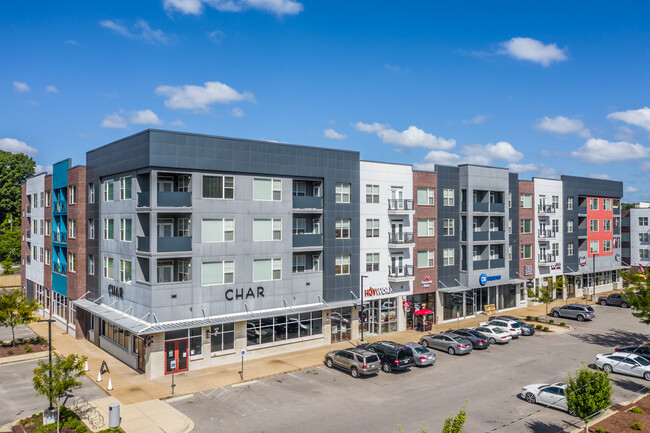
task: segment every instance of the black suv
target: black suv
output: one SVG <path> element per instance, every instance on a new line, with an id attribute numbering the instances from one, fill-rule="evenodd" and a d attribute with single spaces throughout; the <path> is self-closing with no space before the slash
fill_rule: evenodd
<path id="1" fill-rule="evenodd" d="M 381 367 L 384 372 L 389 373 L 393 370 L 406 370 L 415 365 L 414 355 L 410 347 L 390 341 L 379 341 L 371 344 L 360 345 L 359 347 L 369 350 L 377 354 L 381 362 Z"/>

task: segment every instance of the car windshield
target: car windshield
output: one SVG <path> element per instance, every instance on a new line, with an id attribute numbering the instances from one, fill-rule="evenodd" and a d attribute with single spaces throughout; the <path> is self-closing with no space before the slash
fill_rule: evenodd
<path id="1" fill-rule="evenodd" d="M 516 322 L 515 322 L 510 325 L 514 328 L 520 328 L 520 324 Z"/>
<path id="2" fill-rule="evenodd" d="M 377 356 L 376 355 L 372 355 L 365 358 L 367 363 L 372 363 L 377 362 L 379 361 Z"/>
<path id="3" fill-rule="evenodd" d="M 414 350 L 418 353 L 427 353 L 430 351 L 423 347 L 415 347 Z"/>
<path id="4" fill-rule="evenodd" d="M 650 365 L 650 361 L 649 361 L 644 358 L 640 356 L 636 356 L 634 359 L 640 364 L 644 366 L 646 366 Z"/>

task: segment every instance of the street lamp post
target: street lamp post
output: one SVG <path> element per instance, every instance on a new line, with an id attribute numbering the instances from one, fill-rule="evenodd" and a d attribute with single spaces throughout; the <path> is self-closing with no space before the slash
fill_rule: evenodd
<path id="1" fill-rule="evenodd" d="M 51 390 L 52 382 L 52 341 L 51 326 L 55 319 L 42 319 L 37 322 L 48 322 L 48 329 L 49 349 L 49 370 L 50 388 Z M 48 410 L 52 410 L 54 409 L 51 396 L 50 395 L 49 402 L 49 406 Z"/>
<path id="2" fill-rule="evenodd" d="M 595 297 L 596 291 L 596 276 L 595 265 L 595 261 L 597 254 L 593 254 L 592 257 L 592 267 L 593 289 L 593 294 Z M 588 304 L 588 299 L 586 299 L 586 304 Z"/>
<path id="3" fill-rule="evenodd" d="M 369 277 L 366 275 L 361 275 L 361 286 L 360 284 L 361 292 L 361 297 L 360 295 L 361 302 L 360 317 L 362 325 L 361 326 L 361 343 L 365 342 L 364 341 L 365 316 L 364 292 L 364 279 Z"/>

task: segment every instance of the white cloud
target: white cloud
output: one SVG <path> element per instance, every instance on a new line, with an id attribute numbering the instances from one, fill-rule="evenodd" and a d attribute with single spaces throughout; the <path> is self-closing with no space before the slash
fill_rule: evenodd
<path id="1" fill-rule="evenodd" d="M 613 178 L 610 175 L 602 173 L 593 173 L 588 176 L 588 177 L 597 179 L 610 180 Z"/>
<path id="2" fill-rule="evenodd" d="M 35 156 L 38 154 L 38 150 L 28 145 L 25 142 L 9 137 L 0 139 L 0 149 L 6 151 L 13 153 L 21 153 L 25 154 L 29 156 Z"/>
<path id="3" fill-rule="evenodd" d="M 484 146 L 484 150 L 491 158 L 505 161 L 510 162 L 517 162 L 524 158 L 524 154 L 516 150 L 510 143 L 503 141 L 492 144 L 488 144 Z"/>
<path id="4" fill-rule="evenodd" d="M 650 108 L 644 106 L 644 108 L 611 113 L 607 115 L 607 119 L 613 119 L 620 120 L 626 123 L 633 125 L 638 126 L 650 131 Z"/>
<path id="5" fill-rule="evenodd" d="M 540 64 L 546 68 L 553 62 L 560 62 L 567 59 L 566 48 L 562 49 L 558 48 L 556 44 L 551 44 L 545 45 L 541 42 L 534 39 L 522 37 L 514 37 L 508 41 L 501 43 L 502 48 L 497 54 L 505 54 L 520 60 L 528 60 Z"/>
<path id="6" fill-rule="evenodd" d="M 617 140 L 626 141 L 630 141 L 634 140 L 634 131 L 630 128 L 625 126 L 621 126 L 617 128 L 617 131 L 614 136 Z"/>
<path id="7" fill-rule="evenodd" d="M 389 128 L 389 125 L 384 125 L 379 123 L 367 124 L 362 122 L 358 122 L 352 126 L 358 131 L 368 133 L 375 133 L 385 143 L 409 148 L 418 147 L 433 149 L 450 149 L 456 146 L 456 142 L 454 139 L 446 140 L 441 137 L 437 137 L 420 129 L 415 126 L 411 126 L 402 132 Z"/>
<path id="8" fill-rule="evenodd" d="M 115 113 L 106 115 L 102 122 L 100 126 L 104 128 L 127 128 L 128 124 L 126 119 L 118 113 Z"/>
<path id="9" fill-rule="evenodd" d="M 162 43 L 164 44 L 168 42 L 168 36 L 161 30 L 154 30 L 150 28 L 148 23 L 144 20 L 140 19 L 133 24 L 130 29 L 123 25 L 111 20 L 105 20 L 98 22 L 101 26 L 112 30 L 121 35 L 134 39 L 138 39 L 150 43 Z"/>
<path id="10" fill-rule="evenodd" d="M 384 65 L 385 69 L 386 69 L 391 72 L 399 72 L 401 71 L 401 67 L 397 65 L 387 64 Z"/>
<path id="11" fill-rule="evenodd" d="M 558 176 L 556 170 L 552 167 L 545 165 L 547 164 L 523 163 L 512 163 L 508 165 L 510 171 L 518 173 L 532 172 L 536 172 L 540 177 L 549 178 L 557 178 Z"/>
<path id="12" fill-rule="evenodd" d="M 388 128 L 390 126 L 387 124 L 381 124 L 376 122 L 372 124 L 367 124 L 362 122 L 358 122 L 355 124 L 350 124 L 358 131 L 368 133 L 377 133 L 382 131 Z"/>
<path id="13" fill-rule="evenodd" d="M 200 15 L 203 11 L 203 5 L 205 4 L 221 12 L 242 12 L 248 10 L 257 10 L 270 13 L 277 16 L 290 15 L 295 15 L 301 12 L 304 8 L 302 4 L 293 0 L 164 0 L 163 7 L 168 12 L 177 11 L 184 14 Z"/>
<path id="14" fill-rule="evenodd" d="M 79 42 L 75 40 L 68 40 L 64 42 L 66 43 L 64 44 L 68 45 L 72 45 L 74 46 L 79 45 Z"/>
<path id="15" fill-rule="evenodd" d="M 433 150 L 429 152 L 420 163 L 414 164 L 414 167 L 419 170 L 433 170 L 436 164 L 441 165 L 448 165 L 455 166 L 463 164 L 489 165 L 492 161 L 485 155 L 478 154 L 462 155 L 441 150 Z"/>
<path id="16" fill-rule="evenodd" d="M 591 138 L 582 146 L 578 150 L 571 153 L 573 157 L 580 158 L 583 162 L 599 164 L 604 164 L 612 162 L 638 159 L 650 156 L 650 150 L 640 144 L 622 141 L 616 142 L 612 142 L 602 139 Z"/>
<path id="17" fill-rule="evenodd" d="M 55 86 L 51 85 L 46 87 L 46 92 L 49 93 L 59 93 L 58 89 Z"/>
<path id="18" fill-rule="evenodd" d="M 325 138 L 331 139 L 340 140 L 347 138 L 347 135 L 339 133 L 330 127 L 329 129 L 325 130 L 323 134 Z"/>
<path id="19" fill-rule="evenodd" d="M 462 120 L 462 124 L 481 124 L 485 122 L 486 119 L 487 121 L 487 116 L 485 115 L 478 115 L 470 119 L 464 120 Z"/>
<path id="20" fill-rule="evenodd" d="M 203 86 L 190 85 L 176 86 L 163 85 L 155 89 L 156 94 L 169 97 L 163 102 L 168 108 L 177 109 L 190 109 L 200 111 L 207 111 L 210 104 L 219 103 L 226 104 L 235 101 L 242 101 L 246 100 L 254 102 L 255 100 L 254 95 L 249 92 L 240 93 L 227 85 L 216 81 L 214 82 L 205 82 Z"/>
<path id="21" fill-rule="evenodd" d="M 31 90 L 29 86 L 24 82 L 22 82 L 14 81 L 13 84 L 14 90 L 21 93 L 28 92 Z"/>
<path id="22" fill-rule="evenodd" d="M 226 37 L 224 33 L 220 30 L 215 30 L 209 33 L 208 34 L 208 38 L 213 42 L 218 44 L 219 43 Z"/>
<path id="23" fill-rule="evenodd" d="M 640 164 L 640 167 L 643 172 L 650 172 L 650 161 L 645 161 Z"/>
<path id="24" fill-rule="evenodd" d="M 182 120 L 178 119 L 176 120 L 171 122 L 170 125 L 173 126 L 185 127 L 186 125 Z"/>
<path id="25" fill-rule="evenodd" d="M 164 122 L 150 109 L 145 109 L 147 110 L 131 111 L 129 117 L 129 121 L 134 124 L 143 124 L 160 125 Z"/>
<path id="26" fill-rule="evenodd" d="M 235 117 L 240 118 L 245 116 L 245 114 L 244 110 L 239 107 L 236 107 L 232 109 L 232 115 Z"/>
<path id="27" fill-rule="evenodd" d="M 578 119 L 572 119 L 562 116 L 558 116 L 554 118 L 546 117 L 541 119 L 536 123 L 535 128 L 540 130 L 557 134 L 576 134 L 582 137 L 587 138 L 592 137 L 589 129 L 585 127 L 582 121 Z"/>
<path id="28" fill-rule="evenodd" d="M 624 192 L 634 193 L 640 191 L 636 188 L 631 186 L 627 186 L 626 188 L 625 186 Z"/>
<path id="29" fill-rule="evenodd" d="M 38 163 L 35 167 L 35 172 L 36 174 L 44 172 L 51 173 L 52 173 L 53 169 L 53 166 L 51 165 L 43 166 L 39 164 Z"/>

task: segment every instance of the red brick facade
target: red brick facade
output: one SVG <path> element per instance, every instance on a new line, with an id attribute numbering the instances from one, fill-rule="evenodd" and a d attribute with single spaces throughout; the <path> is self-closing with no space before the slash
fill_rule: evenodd
<path id="1" fill-rule="evenodd" d="M 521 227 L 512 227 L 513 231 L 512 236 L 519 236 L 519 251 L 513 251 L 513 254 L 519 254 L 519 274 L 529 280 L 535 279 L 535 260 L 536 256 L 535 243 L 535 212 L 534 205 L 530 208 L 522 208 L 520 197 L 513 197 L 512 199 L 517 201 L 516 205 L 519 206 L 519 222 L 523 219 L 530 219 L 532 222 L 532 232 L 529 234 L 521 234 Z M 519 194 L 530 194 L 534 198 L 534 182 L 519 180 Z M 522 253 L 524 245 L 531 245 L 531 259 L 524 259 Z"/>
<path id="2" fill-rule="evenodd" d="M 437 216 L 437 206 L 436 202 L 438 193 L 437 186 L 437 174 L 432 172 L 427 172 L 413 171 L 413 191 L 415 215 L 414 220 L 414 237 L 415 241 L 414 256 L 414 273 L 415 277 L 414 286 L 414 294 L 419 294 L 433 292 L 437 290 L 437 267 L 422 267 L 418 263 L 418 251 L 434 250 L 434 264 L 437 259 L 437 236 L 427 237 L 417 237 L 417 219 L 434 219 L 434 225 L 437 234 L 438 225 Z M 434 205 L 423 205 L 418 202 L 418 188 L 433 188 L 434 192 Z M 428 281 L 430 286 L 426 287 Z"/>

